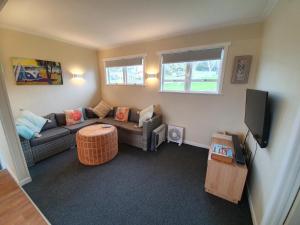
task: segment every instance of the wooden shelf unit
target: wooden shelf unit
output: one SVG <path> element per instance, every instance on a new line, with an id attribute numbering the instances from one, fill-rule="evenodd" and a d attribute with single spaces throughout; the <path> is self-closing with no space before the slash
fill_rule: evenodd
<path id="1" fill-rule="evenodd" d="M 205 184 L 205 191 L 216 196 L 220 197 L 229 201 L 237 204 L 241 199 L 246 179 L 248 171 L 247 166 L 238 164 L 237 164 L 234 159 L 232 164 L 225 163 L 212 159 L 211 158 L 212 146 L 215 144 L 221 144 L 229 146 L 235 151 L 233 144 L 231 140 L 218 137 L 213 137 L 211 145 L 209 151 L 207 166 L 207 170 Z"/>

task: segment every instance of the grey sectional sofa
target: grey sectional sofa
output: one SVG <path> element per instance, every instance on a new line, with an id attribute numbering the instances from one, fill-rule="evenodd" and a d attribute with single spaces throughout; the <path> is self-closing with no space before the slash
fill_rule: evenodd
<path id="1" fill-rule="evenodd" d="M 63 151 L 70 149 L 74 149 L 76 146 L 75 136 L 77 131 L 82 128 L 89 125 L 104 123 L 113 125 L 117 127 L 119 142 L 128 144 L 142 149 L 146 151 L 150 149 L 151 141 L 151 132 L 162 123 L 162 115 L 155 115 L 149 120 L 144 123 L 142 128 L 137 127 L 139 117 L 137 109 L 133 108 L 130 109 L 129 118 L 128 122 L 122 122 L 114 120 L 115 111 L 116 107 L 108 114 L 108 116 L 102 119 L 98 118 L 89 108 L 84 109 L 84 116 L 85 120 L 82 122 L 74 125 L 66 126 L 65 115 L 64 113 L 52 113 L 44 117 L 51 120 L 51 122 L 46 124 L 42 130 L 40 137 L 29 140 L 20 137 L 22 147 L 28 167 L 32 166 L 37 162 Z"/>

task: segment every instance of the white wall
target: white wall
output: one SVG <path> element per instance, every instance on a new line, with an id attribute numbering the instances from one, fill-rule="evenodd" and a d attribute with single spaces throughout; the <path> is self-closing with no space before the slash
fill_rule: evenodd
<path id="1" fill-rule="evenodd" d="M 0 67 L 0 126 L 0 142 L 1 140 L 0 148 L 0 157 L 6 168 L 18 183 L 21 185 L 31 181 L 31 179 L 25 160 L 24 156 L 22 152 L 21 147 L 14 123 L 11 109 L 5 84 L 1 66 Z"/>
<path id="2" fill-rule="evenodd" d="M 6 138 L 3 127 L 1 120 L 0 121 L 0 160 L 1 164 L 4 169 L 7 169 L 13 173 L 15 173 L 14 166 L 12 163 L 12 159 L 10 154 L 9 153 L 8 142 L 7 144 Z"/>
<path id="3" fill-rule="evenodd" d="M 254 161 L 249 184 L 249 189 L 251 196 L 251 200 L 258 225 L 262 220 L 272 194 L 273 188 L 275 186 L 282 163 L 289 145 L 289 138 L 291 135 L 293 124 L 299 104 L 300 94 L 299 83 L 300 85 L 300 22 L 300 0 L 281 0 L 266 21 L 264 27 L 260 67 L 255 88 L 267 91 L 269 91 L 270 96 L 273 100 L 273 117 L 268 148 L 262 149 L 258 148 Z M 255 144 L 252 137 L 250 138 L 249 144 L 253 152 Z"/>
<path id="4" fill-rule="evenodd" d="M 207 146 L 210 141 L 211 134 L 219 130 L 225 130 L 233 132 L 240 132 L 244 130 L 243 123 L 244 112 L 245 92 L 246 88 L 253 87 L 255 79 L 260 48 L 261 36 L 261 24 L 250 24 L 248 25 L 236 26 L 213 30 L 154 41 L 135 44 L 112 49 L 108 49 L 99 51 L 99 62 L 101 69 L 101 89 L 103 98 L 113 105 L 134 106 L 141 108 L 145 107 L 151 104 L 160 104 L 166 123 L 186 127 L 186 139 L 189 143 Z M 159 51 L 166 50 L 204 45 L 214 44 L 224 42 L 231 42 L 228 53 L 228 59 L 226 63 L 222 95 L 189 94 L 171 93 L 160 93 L 159 90 L 160 85 L 159 80 L 146 80 L 146 87 L 118 86 L 109 86 L 105 85 L 105 75 L 103 67 L 103 59 L 106 58 L 116 57 L 146 53 L 145 66 L 147 74 L 151 71 L 159 71 L 160 61 L 158 54 Z M 247 54 L 253 55 L 253 61 L 248 84 L 230 84 L 234 56 Z"/>
<path id="5" fill-rule="evenodd" d="M 97 50 L 80 47 L 49 39 L 11 30 L 4 29 L 0 29 L 0 62 L 4 67 L 6 84 L 14 116 L 18 114 L 20 108 L 27 109 L 41 115 L 44 115 L 51 112 L 62 112 L 63 110 L 82 106 L 94 105 L 100 98 L 100 83 L 97 60 Z M 15 79 L 12 70 L 11 57 L 20 57 L 58 61 L 62 63 L 63 77 L 63 85 L 16 85 Z M 74 72 L 76 73 L 80 72 L 84 74 L 84 82 L 77 82 L 71 79 Z"/>

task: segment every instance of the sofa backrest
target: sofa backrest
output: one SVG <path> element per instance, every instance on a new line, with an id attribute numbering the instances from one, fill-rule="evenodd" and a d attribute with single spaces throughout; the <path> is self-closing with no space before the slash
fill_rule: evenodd
<path id="1" fill-rule="evenodd" d="M 135 122 L 138 123 L 139 121 L 139 114 L 140 110 L 136 108 L 130 108 L 129 114 L 129 118 L 127 119 L 131 122 Z"/>
<path id="2" fill-rule="evenodd" d="M 59 126 L 65 126 L 66 124 L 66 118 L 65 113 L 55 113 L 55 115 L 58 127 Z"/>
<path id="3" fill-rule="evenodd" d="M 133 107 L 129 109 L 129 112 L 128 121 L 138 123 L 139 121 L 139 113 L 141 110 L 134 107 Z M 115 117 L 115 114 L 118 107 L 117 106 L 112 108 L 114 109 L 112 110 L 108 113 L 107 117 Z M 157 115 L 156 114 L 154 111 L 153 116 L 153 117 Z"/>
<path id="4" fill-rule="evenodd" d="M 115 112 L 116 114 L 117 107 L 113 107 L 112 111 L 111 109 L 107 116 L 108 117 L 115 117 Z"/>
<path id="5" fill-rule="evenodd" d="M 43 117 L 48 120 L 42 129 L 42 131 L 48 130 L 49 129 L 56 128 L 58 126 L 55 114 L 53 113 L 51 113 L 45 116 Z"/>
<path id="6" fill-rule="evenodd" d="M 84 119 L 87 120 L 88 119 L 99 118 L 93 111 L 91 108 L 84 108 Z"/>
<path id="7" fill-rule="evenodd" d="M 136 108 L 130 108 L 129 113 L 129 115 L 128 120 L 132 122 L 136 122 L 136 124 L 139 120 L 139 115 L 138 113 L 140 110 Z M 85 119 L 87 119 L 98 118 L 98 117 L 93 111 L 91 108 L 84 108 L 85 112 Z M 108 113 L 107 117 L 113 117 L 114 119 L 116 111 L 118 107 L 113 107 L 113 109 Z"/>
<path id="8" fill-rule="evenodd" d="M 139 121 L 139 112 L 142 111 L 134 107 L 133 107 L 129 109 L 129 112 L 128 121 L 138 123 Z M 63 113 L 53 113 L 54 116 L 55 114 L 55 118 L 57 126 L 64 126 L 66 125 L 66 121 L 65 114 Z M 93 111 L 91 108 L 83 108 L 84 110 L 84 117 L 85 121 L 87 119 L 98 118 L 98 117 Z M 108 113 L 107 117 L 115 117 L 115 114 L 118 107 L 116 106 L 117 107 L 113 107 L 113 109 Z M 154 112 L 153 117 L 156 115 Z M 50 113 L 49 115 L 51 115 Z"/>

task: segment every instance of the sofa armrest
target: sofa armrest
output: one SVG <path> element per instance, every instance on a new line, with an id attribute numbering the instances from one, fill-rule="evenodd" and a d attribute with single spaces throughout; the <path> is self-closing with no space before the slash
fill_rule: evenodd
<path id="1" fill-rule="evenodd" d="M 31 147 L 30 142 L 29 140 L 25 139 L 22 137 L 20 137 L 20 141 L 21 145 L 25 158 L 26 162 L 27 162 L 27 166 L 30 167 L 34 165 L 34 161 Z"/>
<path id="2" fill-rule="evenodd" d="M 143 124 L 143 141 L 144 145 L 143 150 L 148 151 L 146 150 L 150 149 L 151 141 L 151 135 L 153 130 L 162 124 L 162 115 L 159 115 L 155 116 L 149 120 L 145 121 Z"/>

